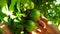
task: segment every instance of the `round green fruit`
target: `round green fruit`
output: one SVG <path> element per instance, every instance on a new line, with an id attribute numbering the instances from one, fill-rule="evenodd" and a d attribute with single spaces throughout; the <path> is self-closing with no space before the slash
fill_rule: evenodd
<path id="1" fill-rule="evenodd" d="M 35 30 L 36 28 L 35 22 L 31 20 L 27 20 L 26 22 L 27 22 L 25 25 L 26 30 L 29 32 L 31 32 Z"/>
<path id="2" fill-rule="evenodd" d="M 36 9 L 33 9 L 30 13 L 29 15 L 31 19 L 35 21 L 39 19 L 40 17 L 40 11 Z"/>

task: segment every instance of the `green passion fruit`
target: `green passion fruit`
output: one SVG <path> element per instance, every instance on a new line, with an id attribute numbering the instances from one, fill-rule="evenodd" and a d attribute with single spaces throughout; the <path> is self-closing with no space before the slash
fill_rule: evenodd
<path id="1" fill-rule="evenodd" d="M 35 30 L 36 29 L 36 25 L 34 21 L 30 20 L 25 21 L 27 22 L 25 25 L 25 27 L 28 32 L 31 32 Z"/>
<path id="2" fill-rule="evenodd" d="M 40 17 L 40 11 L 36 9 L 33 9 L 32 12 L 31 10 L 29 15 L 31 19 L 35 21 L 39 19 Z"/>

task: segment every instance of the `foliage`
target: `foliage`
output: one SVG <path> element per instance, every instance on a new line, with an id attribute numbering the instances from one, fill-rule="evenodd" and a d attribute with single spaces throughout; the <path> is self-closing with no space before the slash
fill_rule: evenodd
<path id="1" fill-rule="evenodd" d="M 40 19 L 40 17 L 39 17 L 42 13 L 49 21 L 52 21 L 52 23 L 53 23 L 55 24 L 58 23 L 58 21 L 60 20 L 60 4 L 56 4 L 57 0 L 0 0 L 0 18 L 2 21 L 6 22 L 9 27 L 14 32 L 13 34 L 16 34 L 19 33 L 20 34 L 19 32 L 24 31 L 24 28 L 27 30 L 27 28 L 25 28 L 24 24 L 25 24 L 26 20 L 32 20 L 34 22 L 37 21 L 37 19 Z M 5 17 L 8 17 L 8 18 L 6 18 L 7 19 L 7 21 L 6 20 L 4 20 Z M 16 32 L 16 31 L 19 31 L 19 32 Z M 28 31 L 29 33 L 30 31 Z M 30 15 L 30 14 L 32 14 Z M 34 20 L 36 20 L 34 21 Z M 30 22 L 29 22 L 31 24 Z M 35 10 L 34 9 L 35 9 Z M 35 12 L 34 12 L 35 11 Z M 26 23 L 27 24 L 27 23 Z M 34 26 L 34 25 L 33 25 Z M 29 26 L 28 26 L 29 27 Z M 32 27 L 31 27 L 32 28 Z M 32 31 L 32 30 L 31 31 Z"/>
<path id="2" fill-rule="evenodd" d="M 4 31 L 0 28 L 0 34 L 4 34 L 2 32 Z"/>

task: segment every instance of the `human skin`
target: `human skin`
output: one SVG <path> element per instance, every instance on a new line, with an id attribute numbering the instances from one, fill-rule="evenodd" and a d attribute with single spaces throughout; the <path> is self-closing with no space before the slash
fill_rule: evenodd
<path id="1" fill-rule="evenodd" d="M 1 27 L 3 31 L 3 34 L 12 34 L 10 30 L 8 29 L 7 25 L 3 23 L 3 24 L 0 25 L 0 29 Z"/>

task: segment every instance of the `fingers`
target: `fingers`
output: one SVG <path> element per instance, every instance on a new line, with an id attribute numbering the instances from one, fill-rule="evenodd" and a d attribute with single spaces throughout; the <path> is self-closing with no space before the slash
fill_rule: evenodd
<path id="1" fill-rule="evenodd" d="M 44 15 L 39 16 L 41 17 L 41 20 L 47 24 L 48 21 L 47 18 L 44 17 Z"/>

